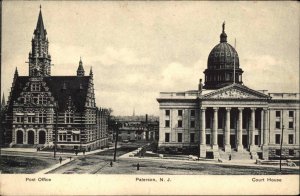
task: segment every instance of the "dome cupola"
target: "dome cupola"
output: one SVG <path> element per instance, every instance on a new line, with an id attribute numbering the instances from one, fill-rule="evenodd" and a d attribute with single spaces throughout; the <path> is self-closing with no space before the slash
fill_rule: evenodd
<path id="1" fill-rule="evenodd" d="M 237 53 L 234 47 L 227 43 L 227 36 L 225 32 L 225 21 L 222 26 L 222 32 L 220 36 L 220 43 L 213 48 L 210 53 L 208 57 L 207 69 L 204 71 L 205 77 L 205 82 L 204 89 L 218 89 L 233 83 L 237 83 L 242 84 L 242 75 L 243 71 L 239 67 L 239 58 Z M 235 72 L 235 78 L 233 77 Z"/>

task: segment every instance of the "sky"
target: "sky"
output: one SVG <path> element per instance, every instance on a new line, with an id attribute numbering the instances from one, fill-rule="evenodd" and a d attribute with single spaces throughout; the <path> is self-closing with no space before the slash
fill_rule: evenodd
<path id="1" fill-rule="evenodd" d="M 297 2 L 242 2 L 238 1 L 228 2 L 197 2 L 193 1 L 185 2 L 170 1 L 166 2 L 157 1 L 153 2 L 87 1 L 4 1 L 2 11 L 2 69 L 1 86 L 7 100 L 10 90 L 15 69 L 17 66 L 20 75 L 28 76 L 28 54 L 31 49 L 31 41 L 38 17 L 40 4 L 41 4 L 44 24 L 48 34 L 49 43 L 49 51 L 54 65 L 51 69 L 51 75 L 75 75 L 81 56 L 86 74 L 93 68 L 96 102 L 98 107 L 113 108 L 113 115 L 132 115 L 134 109 L 136 115 L 158 115 L 159 106 L 156 100 L 159 96 L 159 92 L 171 92 L 193 90 L 197 89 L 199 79 L 204 77 L 203 71 L 206 69 L 208 56 L 213 47 L 218 44 L 223 22 L 226 22 L 225 30 L 229 44 L 234 45 L 234 38 L 237 40 L 236 49 L 239 55 L 240 67 L 244 70 L 243 77 L 244 84 L 250 88 L 257 90 L 267 90 L 271 92 L 299 92 L 299 6 Z"/>

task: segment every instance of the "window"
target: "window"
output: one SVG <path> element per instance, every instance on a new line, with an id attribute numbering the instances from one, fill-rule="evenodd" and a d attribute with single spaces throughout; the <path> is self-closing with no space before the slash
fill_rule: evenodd
<path id="1" fill-rule="evenodd" d="M 193 143 L 195 142 L 195 134 L 194 133 L 190 133 L 190 142 Z"/>
<path id="2" fill-rule="evenodd" d="M 182 125 L 182 120 L 178 120 L 178 127 L 180 127 L 181 129 Z"/>
<path id="3" fill-rule="evenodd" d="M 170 140 L 170 133 L 165 133 L 165 142 L 169 142 Z"/>
<path id="4" fill-rule="evenodd" d="M 166 116 L 170 116 L 170 110 L 165 110 L 165 114 Z"/>
<path id="5" fill-rule="evenodd" d="M 40 85 L 35 83 L 34 82 L 31 86 L 31 90 L 34 91 L 40 91 Z"/>
<path id="6" fill-rule="evenodd" d="M 170 120 L 165 120 L 165 127 L 170 127 Z"/>
<path id="7" fill-rule="evenodd" d="M 195 110 L 191 110 L 191 117 L 195 117 Z"/>
<path id="8" fill-rule="evenodd" d="M 59 139 L 58 137 L 59 141 L 66 141 L 67 139 L 67 134 L 65 133 L 60 133 L 59 135 Z"/>
<path id="9" fill-rule="evenodd" d="M 16 118 L 18 123 L 22 123 L 24 121 L 24 117 L 22 116 L 17 116 L 17 118 Z"/>
<path id="10" fill-rule="evenodd" d="M 293 138 L 294 135 L 293 134 L 289 134 L 288 137 L 288 142 L 289 144 L 293 144 L 294 142 L 294 138 L 293 140 L 294 136 Z"/>
<path id="11" fill-rule="evenodd" d="M 210 125 L 211 120 L 209 115 L 206 115 L 205 122 L 206 120 L 206 128 L 211 128 L 211 123 Z"/>
<path id="12" fill-rule="evenodd" d="M 206 134 L 206 144 L 210 144 L 210 134 Z"/>
<path id="13" fill-rule="evenodd" d="M 280 156 L 281 150 L 280 149 L 276 149 L 275 154 L 278 156 Z"/>
<path id="14" fill-rule="evenodd" d="M 195 128 L 195 121 L 193 119 L 190 123 L 190 127 L 193 128 Z"/>
<path id="15" fill-rule="evenodd" d="M 73 139 L 72 137 L 73 141 L 79 141 L 79 134 L 73 134 Z"/>
<path id="16" fill-rule="evenodd" d="M 28 116 L 28 123 L 34 123 L 35 121 L 35 117 L 33 116 Z"/>
<path id="17" fill-rule="evenodd" d="M 73 123 L 74 120 L 73 113 L 69 112 L 66 112 L 65 115 L 65 122 L 68 123 Z M 93 118 L 93 115 L 89 116 L 89 117 Z"/>
<path id="18" fill-rule="evenodd" d="M 281 115 L 281 111 L 276 111 L 276 117 L 280 117 Z"/>
<path id="19" fill-rule="evenodd" d="M 38 115 L 38 119 L 39 123 L 46 123 L 46 114 L 42 113 L 41 113 L 39 114 Z"/>
<path id="20" fill-rule="evenodd" d="M 289 149 L 289 156 L 294 156 L 294 149 Z"/>
<path id="21" fill-rule="evenodd" d="M 255 145 L 259 145 L 259 135 L 255 135 Z"/>
<path id="22" fill-rule="evenodd" d="M 178 110 L 178 116 L 182 116 L 183 112 L 182 110 Z"/>
<path id="23" fill-rule="evenodd" d="M 294 117 L 294 111 L 289 111 L 289 117 Z"/>
<path id="24" fill-rule="evenodd" d="M 178 133 L 178 142 L 182 142 L 182 133 Z"/>
<path id="25" fill-rule="evenodd" d="M 281 128 L 281 124 L 280 121 L 276 121 L 276 128 L 279 129 Z"/>
<path id="26" fill-rule="evenodd" d="M 280 144 L 280 140 L 281 138 L 280 134 L 276 134 L 275 137 L 275 142 L 276 144 Z"/>
<path id="27" fill-rule="evenodd" d="M 289 129 L 293 129 L 294 127 L 294 123 L 295 122 L 291 121 L 289 123 Z"/>

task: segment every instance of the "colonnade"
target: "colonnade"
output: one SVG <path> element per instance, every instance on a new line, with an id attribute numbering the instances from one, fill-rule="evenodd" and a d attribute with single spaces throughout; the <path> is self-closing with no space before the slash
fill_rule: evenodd
<path id="1" fill-rule="evenodd" d="M 263 135 L 263 139 L 262 144 L 267 146 L 268 142 L 268 112 L 267 108 L 250 108 L 251 112 L 250 116 L 249 129 L 249 148 L 250 152 L 255 150 L 255 112 L 257 109 L 261 109 L 261 117 L 262 127 L 261 132 Z M 207 108 L 203 106 L 200 110 L 200 157 L 206 150 L 206 114 Z M 236 131 L 236 145 L 237 151 L 242 151 L 244 147 L 242 142 L 243 132 L 243 110 L 246 108 L 241 107 L 237 107 L 238 111 L 238 115 Z M 224 148 L 226 152 L 231 152 L 230 137 L 231 129 L 230 120 L 231 110 L 237 108 L 226 107 L 225 123 L 224 130 Z M 213 118 L 211 134 L 212 137 L 211 142 L 211 146 L 213 150 L 218 150 L 219 146 L 218 145 L 218 113 L 220 109 L 219 107 L 213 107 Z"/>

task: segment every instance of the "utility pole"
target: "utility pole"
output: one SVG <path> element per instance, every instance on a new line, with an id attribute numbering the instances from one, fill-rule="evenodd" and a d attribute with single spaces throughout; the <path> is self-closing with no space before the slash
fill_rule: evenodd
<path id="1" fill-rule="evenodd" d="M 55 131 L 54 146 L 54 158 L 56 158 L 57 144 L 57 139 L 58 125 L 58 100 L 56 103 L 56 118 Z"/>
<path id="2" fill-rule="evenodd" d="M 116 129 L 115 145 L 114 154 L 114 162 L 116 162 L 116 157 L 117 145 L 118 137 L 118 133 L 119 127 L 118 129 L 118 124 L 116 121 L 115 125 Z"/>
<path id="3" fill-rule="evenodd" d="M 281 139 L 280 148 L 280 174 L 282 170 L 281 168 L 282 156 L 282 146 L 283 140 L 283 136 L 284 124 L 282 127 Z"/>

